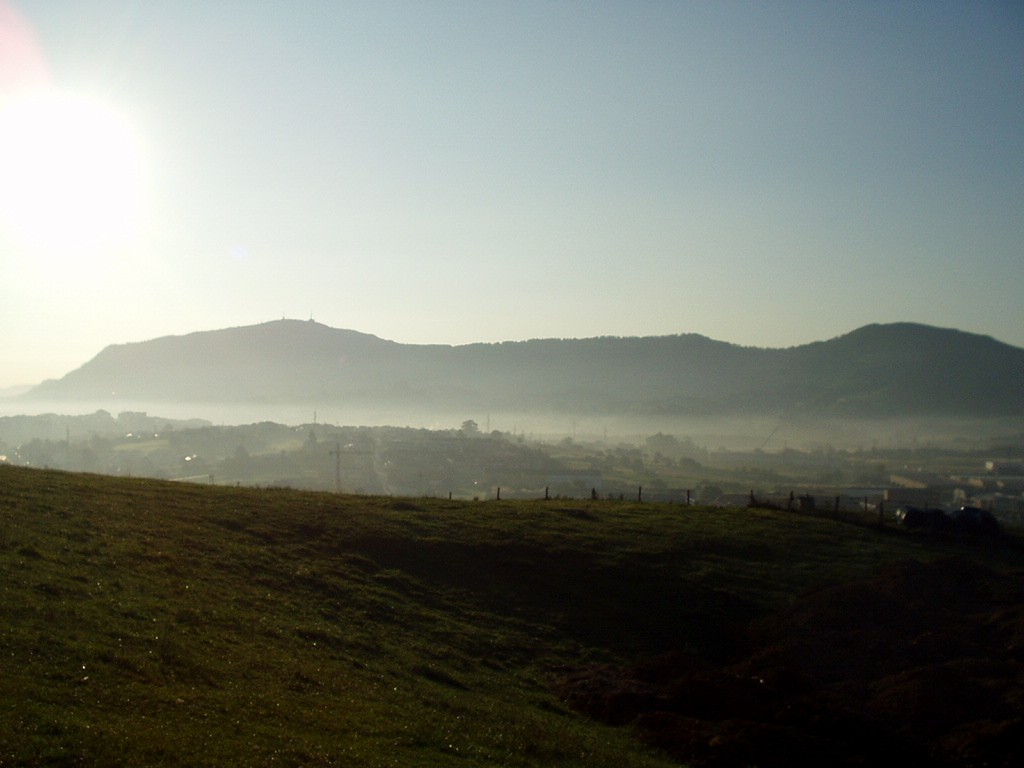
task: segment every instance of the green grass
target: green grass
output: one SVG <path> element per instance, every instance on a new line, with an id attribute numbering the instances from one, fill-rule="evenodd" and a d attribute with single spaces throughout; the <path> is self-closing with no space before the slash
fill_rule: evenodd
<path id="1" fill-rule="evenodd" d="M 928 559 L 952 552 L 977 557 L 996 567 L 1021 566 L 1019 549 L 940 542 L 780 512 L 706 509 L 614 502 L 460 502 L 229 488 L 0 467 L 0 766 L 249 766 L 253 765 L 434 766 L 664 766 L 672 763 L 642 744 L 629 728 L 610 729 L 569 710 L 554 693 L 553 676 L 559 667 L 599 661 L 619 662 L 682 647 L 713 657 L 730 651 L 735 626 L 784 604 L 805 587 L 870 574 L 883 562 L 907 556 Z"/>

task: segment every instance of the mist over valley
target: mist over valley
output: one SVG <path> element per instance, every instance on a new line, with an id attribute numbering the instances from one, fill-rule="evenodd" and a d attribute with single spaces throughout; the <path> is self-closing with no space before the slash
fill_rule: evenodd
<path id="1" fill-rule="evenodd" d="M 0 453 L 9 463 L 225 484 L 263 485 L 392 495 L 465 497 L 563 495 L 712 501 L 744 498 L 743 494 L 845 494 L 858 487 L 881 499 L 898 472 L 932 470 L 962 478 L 939 483 L 932 502 L 950 505 L 971 494 L 1016 514 L 1021 502 L 1015 486 L 974 479 L 989 460 L 1019 457 L 1024 433 L 1024 351 L 982 336 L 912 324 L 871 325 L 832 340 L 786 349 L 745 348 L 695 335 L 637 338 L 553 339 L 459 346 L 402 344 L 309 321 L 281 321 L 110 346 L 80 368 L 4 401 L 0 427 Z"/>

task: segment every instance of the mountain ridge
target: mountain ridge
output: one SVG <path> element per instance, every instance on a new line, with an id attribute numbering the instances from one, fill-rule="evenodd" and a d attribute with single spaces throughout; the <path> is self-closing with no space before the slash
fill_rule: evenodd
<path id="1" fill-rule="evenodd" d="M 59 379 L 45 381 L 21 397 L 30 400 L 84 400 L 102 398 L 130 401 L 283 403 L 288 402 L 372 402 L 431 408 L 447 407 L 647 414 L 805 413 L 875 417 L 900 414 L 1024 415 L 1024 350 L 986 336 L 914 323 L 871 324 L 828 340 L 784 348 L 747 347 L 691 333 L 664 336 L 539 339 L 456 345 L 399 343 L 354 330 L 333 328 L 313 321 L 283 320 L 108 346 L 88 362 Z"/>

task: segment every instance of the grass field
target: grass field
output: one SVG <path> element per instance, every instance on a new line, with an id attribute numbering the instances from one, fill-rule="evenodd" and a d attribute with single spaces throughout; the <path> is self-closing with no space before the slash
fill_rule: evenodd
<path id="1" fill-rule="evenodd" d="M 676 764 L 644 744 L 630 727 L 613 728 L 590 720 L 559 701 L 553 679 L 559 669 L 597 662 L 622 663 L 678 648 L 712 658 L 730 655 L 739 625 L 784 606 L 805 588 L 874 574 L 883 562 L 961 554 L 1002 570 L 1024 564 L 1017 546 L 978 547 L 775 511 L 710 509 L 603 501 L 457 501 L 352 496 L 181 484 L 0 466 L 0 766 L 320 766 L 663 766 Z"/>

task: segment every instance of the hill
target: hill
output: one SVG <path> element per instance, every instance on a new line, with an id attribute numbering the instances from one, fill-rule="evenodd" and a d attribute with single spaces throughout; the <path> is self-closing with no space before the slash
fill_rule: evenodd
<path id="1" fill-rule="evenodd" d="M 1020 416 L 1024 413 L 1024 351 L 983 336 L 913 324 L 870 325 L 835 339 L 787 349 L 745 348 L 695 335 L 631 338 L 553 339 L 457 346 L 401 344 L 354 331 L 334 329 L 311 321 L 281 320 L 259 325 L 189 334 L 107 347 L 85 365 L 57 380 L 44 381 L 24 396 L 29 400 L 143 403 L 280 403 L 394 406 L 420 410 L 589 413 L 641 415 L 706 415 L 773 414 L 884 418 L 891 415 Z"/>
<path id="2" fill-rule="evenodd" d="M 745 727 L 753 715 L 712 690 L 740 691 L 754 673 L 775 693 L 801 680 L 787 653 L 825 669 L 833 642 L 856 627 L 868 658 L 897 643 L 870 622 L 899 607 L 900 592 L 871 583 L 890 561 L 913 573 L 959 557 L 952 582 L 957 605 L 981 593 L 974 649 L 996 645 L 1011 655 L 988 662 L 973 651 L 969 681 L 981 693 L 933 729 L 887 729 L 887 744 L 915 764 L 1002 764 L 1014 754 L 997 736 L 1022 725 L 993 703 L 996 694 L 1019 701 L 1021 620 L 1018 576 L 1001 575 L 1024 563 L 1019 547 L 1010 543 L 933 539 L 766 510 L 717 510 L 609 502 L 457 502 L 186 485 L 0 466 L 0 650 L 5 684 L 0 695 L 0 765 L 282 765 L 669 766 L 672 760 L 652 743 L 699 763 L 737 764 L 738 731 L 760 738 L 759 764 L 773 765 L 797 742 L 807 754 L 863 761 L 891 708 L 843 709 L 835 691 L 818 689 L 799 701 L 818 713 L 811 726 Z M 971 654 L 971 644 L 951 646 L 935 626 L 916 618 L 909 645 L 922 661 L 931 646 Z M 966 752 L 946 751 L 940 738 L 970 726 L 977 737 Z M 708 734 L 697 753 L 680 732 Z M 790 646 L 783 633 L 794 625 L 802 644 Z M 887 707 L 904 700 L 879 693 Z M 763 637 L 775 651 L 755 652 Z M 673 701 L 699 702 L 683 711 Z M 865 585 L 838 592 L 851 580 Z"/>

